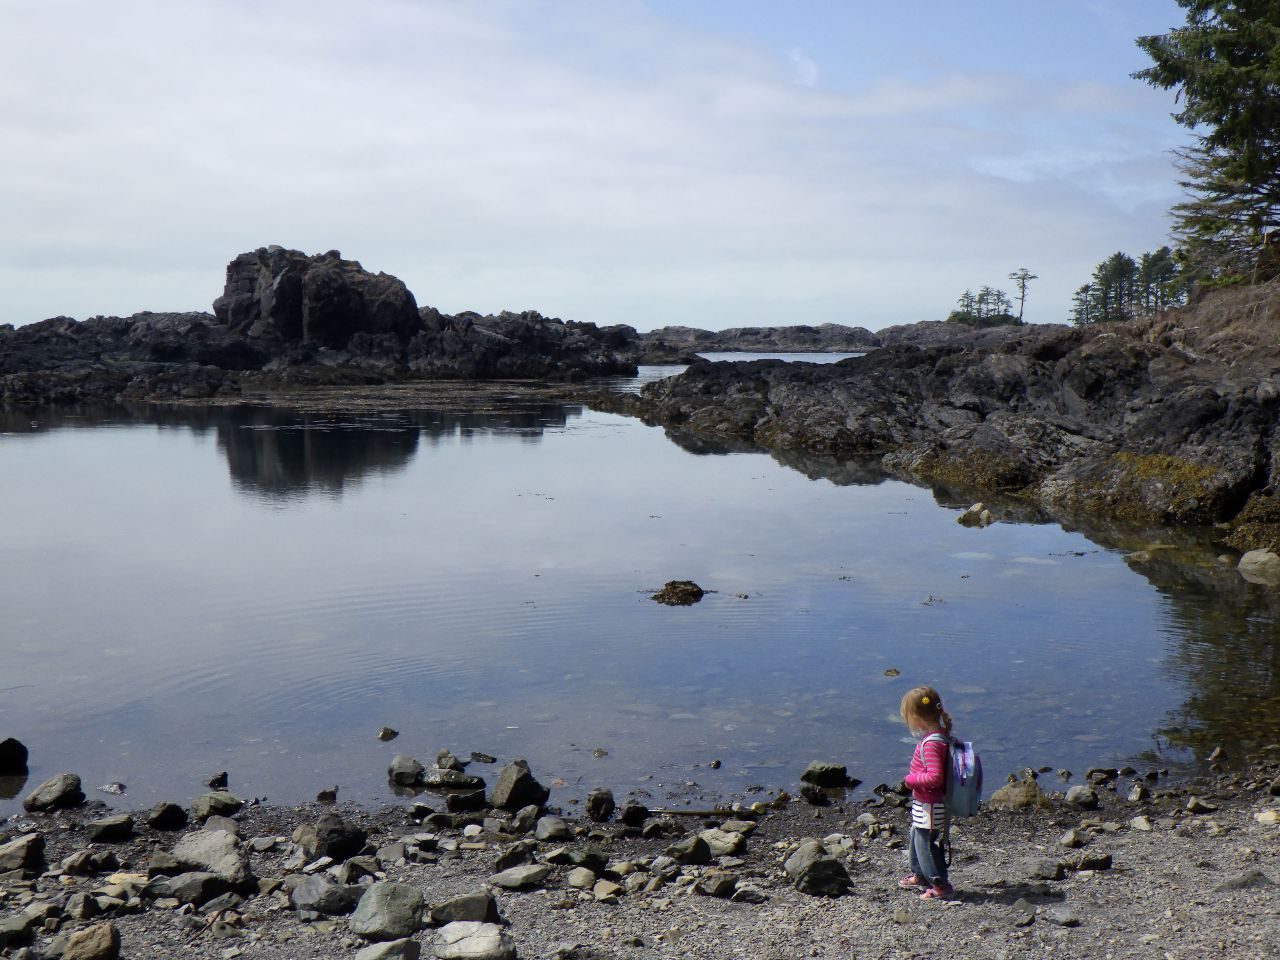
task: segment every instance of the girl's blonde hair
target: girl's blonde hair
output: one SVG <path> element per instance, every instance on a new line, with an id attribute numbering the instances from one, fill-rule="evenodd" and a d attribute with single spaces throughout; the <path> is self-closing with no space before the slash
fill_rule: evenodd
<path id="1" fill-rule="evenodd" d="M 948 713 L 943 709 L 940 694 L 931 686 L 921 685 L 910 690 L 902 697 L 900 710 L 903 721 L 911 731 L 920 730 L 935 726 L 940 727 L 950 736 L 952 726 L 952 720 Z"/>

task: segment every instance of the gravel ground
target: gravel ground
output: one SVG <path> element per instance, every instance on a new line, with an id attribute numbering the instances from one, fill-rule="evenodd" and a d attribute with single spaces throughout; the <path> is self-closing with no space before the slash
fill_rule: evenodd
<path id="1" fill-rule="evenodd" d="M 1121 958 L 1280 957 L 1280 822 L 1280 764 L 1268 764 L 1128 800 L 1129 778 L 1098 786 L 1099 808 L 1081 809 L 1051 792 L 1045 808 L 1015 812 L 988 808 L 954 828 L 953 902 L 924 902 L 896 885 L 905 870 L 906 811 L 895 794 L 820 807 L 792 800 L 758 817 L 757 829 L 736 857 L 703 866 L 688 866 L 653 890 L 624 893 L 612 903 L 566 885 L 571 866 L 557 865 L 541 887 L 524 893 L 493 889 L 511 941 L 521 958 L 827 958 L 1020 957 Z M 34 905 L 51 904 L 47 926 L 28 947 L 9 946 L 0 955 L 17 958 L 58 957 L 70 932 L 93 923 L 112 922 L 120 932 L 122 958 L 354 958 L 369 943 L 351 933 L 344 915 L 303 923 L 283 890 L 255 894 L 215 920 L 193 909 L 152 904 L 145 896 L 85 922 L 60 915 L 73 893 L 103 891 L 114 873 L 146 873 L 154 857 L 191 830 L 160 832 L 141 824 L 132 840 L 88 845 L 83 825 L 105 811 L 83 808 L 68 812 L 22 816 L 0 825 L 0 843 L 33 829 L 45 837 L 48 869 L 25 879 L 0 875 L 0 924 Z M 520 838 L 486 831 L 475 836 L 414 823 L 403 808 L 366 811 L 340 807 L 345 822 L 370 832 L 368 851 L 429 829 L 437 835 L 417 861 L 380 859 L 379 878 L 413 885 L 429 906 L 484 888 L 495 872 L 494 858 Z M 538 843 L 539 859 L 559 845 L 575 851 L 594 845 L 611 863 L 603 875 L 625 883 L 630 863 L 646 881 L 653 863 L 678 837 L 631 837 L 615 822 L 571 821 L 572 841 Z M 280 879 L 298 869 L 291 834 L 334 808 L 316 805 L 298 808 L 248 806 L 236 816 L 241 838 L 277 837 L 274 849 L 250 854 L 255 876 Z M 840 898 L 813 897 L 796 891 L 782 866 L 789 852 L 808 839 L 822 839 L 847 868 L 853 888 Z M 65 857 L 85 849 L 114 852 L 120 866 L 89 876 L 67 876 L 57 867 Z M 703 893 L 715 870 L 761 891 L 763 903 L 735 902 Z M 679 816 L 660 819 L 672 831 L 698 832 L 726 817 Z M 414 936 L 429 958 L 440 934 L 427 926 Z M 1062 845 L 1064 834 L 1075 828 L 1075 848 Z M 1145 815 L 1151 828 L 1131 825 Z"/>

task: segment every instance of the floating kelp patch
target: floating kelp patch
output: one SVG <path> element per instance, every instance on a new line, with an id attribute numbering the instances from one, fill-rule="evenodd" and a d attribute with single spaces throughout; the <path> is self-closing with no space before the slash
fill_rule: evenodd
<path id="1" fill-rule="evenodd" d="M 692 581 L 669 581 L 657 592 L 652 595 L 651 599 L 666 605 L 689 605 L 699 602 L 705 594 L 704 590 Z"/>

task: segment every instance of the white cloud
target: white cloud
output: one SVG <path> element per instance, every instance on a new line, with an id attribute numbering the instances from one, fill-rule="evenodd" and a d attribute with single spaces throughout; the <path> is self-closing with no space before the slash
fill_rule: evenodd
<path id="1" fill-rule="evenodd" d="M 1024 263 L 1040 275 L 1026 306 L 1031 319 L 1057 320 L 1092 264 L 1117 247 L 1139 251 L 1162 243 L 1161 148 L 1100 90 L 1054 89 L 995 73 L 951 73 L 926 81 L 884 77 L 862 90 L 842 94 L 796 83 L 814 72 L 782 75 L 769 51 L 686 31 L 628 3 L 542 4 L 518 0 L 486 5 L 379 0 L 354 8 L 336 0 L 184 3 L 51 0 L 0 10 L 0 203 L 8 227 L 0 236 L 0 322 L 154 309 L 207 309 L 234 254 L 274 242 L 316 253 L 331 248 L 403 278 L 421 301 L 447 310 L 533 308 L 568 318 L 656 326 L 838 321 L 874 326 L 943 316 L 964 287 L 992 283 Z"/>
<path id="2" fill-rule="evenodd" d="M 819 76 L 819 66 L 798 48 L 794 48 L 789 51 L 788 57 L 792 67 L 794 81 L 801 86 L 812 87 L 817 84 Z"/>

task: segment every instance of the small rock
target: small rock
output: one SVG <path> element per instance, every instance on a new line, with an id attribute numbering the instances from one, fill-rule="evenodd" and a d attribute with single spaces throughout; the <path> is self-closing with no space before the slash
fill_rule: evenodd
<path id="1" fill-rule="evenodd" d="M 1015 810 L 1034 808 L 1046 808 L 1051 804 L 1035 780 L 1028 779 L 1008 784 L 993 792 L 986 805 L 992 809 Z"/>
<path id="2" fill-rule="evenodd" d="M 338 883 L 332 878 L 327 876 L 306 875 L 288 878 L 290 905 L 301 914 L 308 913 L 318 915 L 346 915 L 353 911 L 365 890 L 361 888 Z"/>
<path id="3" fill-rule="evenodd" d="M 500 772 L 497 781 L 489 798 L 490 805 L 503 810 L 514 811 L 531 804 L 540 807 L 546 803 L 550 792 L 532 776 L 526 760 L 516 759 L 504 767 Z"/>
<path id="4" fill-rule="evenodd" d="M 848 786 L 849 779 L 845 765 L 822 761 L 812 761 L 801 774 L 801 780 L 806 783 L 825 788 L 838 788 Z"/>
<path id="5" fill-rule="evenodd" d="M 225 791 L 229 783 L 228 773 L 225 771 L 220 771 L 207 780 L 207 786 L 213 790 L 218 791 Z"/>
<path id="6" fill-rule="evenodd" d="M 1204 801 L 1195 796 L 1189 798 L 1185 807 L 1187 812 L 1193 814 L 1205 814 L 1215 812 L 1219 809 L 1217 805 Z"/>
<path id="7" fill-rule="evenodd" d="M 386 942 L 374 944 L 358 951 L 355 956 L 355 960 L 419 960 L 421 953 L 421 946 L 416 940 L 405 938 Z"/>
<path id="8" fill-rule="evenodd" d="M 461 772 L 465 769 L 465 764 L 448 749 L 445 748 L 438 751 L 435 766 L 440 769 L 444 769 L 453 770 Z"/>
<path id="9" fill-rule="evenodd" d="M 700 601 L 705 594 L 704 590 L 693 581 L 674 581 L 669 581 L 655 594 L 651 595 L 651 599 L 665 605 L 691 605 Z"/>
<path id="10" fill-rule="evenodd" d="M 503 871 L 491 877 L 489 881 L 492 885 L 505 889 L 514 890 L 524 890 L 539 886 L 550 875 L 552 867 L 545 864 L 526 864 L 513 867 Z"/>
<path id="11" fill-rule="evenodd" d="M 629 801 L 622 806 L 618 818 L 622 824 L 632 827 L 641 827 L 650 816 L 650 810 L 643 805 L 633 801 Z"/>
<path id="12" fill-rule="evenodd" d="M 1077 860 L 1074 866 L 1075 871 L 1098 871 L 1111 869 L 1113 861 L 1110 853 L 1096 852 L 1083 853 Z"/>
<path id="13" fill-rule="evenodd" d="M 388 768 L 388 777 L 391 783 L 403 786 L 416 786 L 421 783 L 425 770 L 424 766 L 415 759 L 403 754 L 398 754 L 393 759 Z"/>
<path id="14" fill-rule="evenodd" d="M 716 871 L 708 874 L 698 880 L 698 890 L 705 895 L 716 898 L 724 899 L 732 897 L 737 889 L 737 881 L 730 873 Z"/>
<path id="15" fill-rule="evenodd" d="M 1084 846 L 1087 842 L 1087 835 L 1081 830 L 1074 828 L 1069 830 L 1060 837 L 1058 841 L 1058 845 L 1068 848 L 1078 848 Z"/>
<path id="16" fill-rule="evenodd" d="M 330 812 L 322 815 L 314 823 L 302 825 L 295 829 L 292 838 L 308 861 L 327 856 L 340 863 L 357 854 L 364 848 L 368 835 L 364 830 L 351 826 L 337 813 Z"/>
<path id="17" fill-rule="evenodd" d="M 745 839 L 744 834 L 716 829 L 703 830 L 699 835 L 706 843 L 712 857 L 720 857 L 731 856 L 739 852 L 745 845 Z"/>
<path id="18" fill-rule="evenodd" d="M 186 835 L 173 848 L 172 855 L 180 864 L 191 869 L 214 873 L 222 877 L 233 886 L 239 886 L 248 882 L 251 876 L 247 855 L 236 837 L 225 832 L 200 830 Z"/>
<path id="19" fill-rule="evenodd" d="M 1276 885 L 1265 873 L 1255 868 L 1244 872 L 1228 879 L 1214 888 L 1217 892 L 1228 892 L 1241 890 L 1265 888 Z"/>
<path id="20" fill-rule="evenodd" d="M 535 838 L 540 841 L 547 842 L 557 842 L 569 840 L 573 837 L 566 821 L 559 817 L 545 816 L 538 820 L 535 827 Z"/>
<path id="21" fill-rule="evenodd" d="M 364 893 L 349 921 L 349 930 L 368 939 L 379 940 L 392 940 L 410 936 L 422 927 L 423 901 L 421 892 L 412 885 L 385 881 L 375 883 Z"/>
<path id="22" fill-rule="evenodd" d="M 433 925 L 440 926 L 459 921 L 468 921 L 484 923 L 500 923 L 500 918 L 496 899 L 485 890 L 452 898 L 430 909 L 430 921 Z"/>
<path id="23" fill-rule="evenodd" d="M 229 817 L 233 816 L 243 808 L 245 801 L 225 791 L 216 791 L 196 797 L 191 806 L 191 815 L 196 819 L 202 821 L 211 816 L 218 816 Z"/>
<path id="24" fill-rule="evenodd" d="M 487 807 L 487 803 L 484 791 L 481 787 L 473 790 L 455 790 L 445 794 L 445 804 L 448 811 L 458 813 L 472 812 L 483 810 Z"/>
<path id="25" fill-rule="evenodd" d="M 1066 802 L 1082 809 L 1096 809 L 1099 805 L 1099 799 L 1097 793 L 1092 787 L 1084 785 L 1077 785 L 1070 788 L 1065 795 Z"/>
<path id="26" fill-rule="evenodd" d="M 592 889 L 593 897 L 599 902 L 616 902 L 619 896 L 624 893 L 624 888 L 618 884 L 605 879 L 601 879 L 596 882 Z"/>
<path id="27" fill-rule="evenodd" d="M 10 737 L 0 741 L 0 777 L 12 776 L 18 777 L 28 774 L 28 748 L 15 738 Z"/>
<path id="28" fill-rule="evenodd" d="M 680 864 L 689 865 L 707 864 L 711 861 L 712 857 L 709 845 L 701 836 L 693 835 L 681 840 L 666 849 L 666 854 Z"/>
<path id="29" fill-rule="evenodd" d="M 99 923 L 71 934 L 61 960 L 118 960 L 120 951 L 120 933 L 113 923 Z"/>
<path id="30" fill-rule="evenodd" d="M 594 872 L 584 867 L 577 867 L 569 871 L 566 879 L 566 883 L 570 888 L 585 890 L 591 889 L 595 885 L 597 878 Z"/>
<path id="31" fill-rule="evenodd" d="M 317 802 L 324 804 L 333 804 L 337 802 L 338 786 L 333 787 L 320 790 L 316 796 Z"/>
<path id="32" fill-rule="evenodd" d="M 591 791 L 588 795 L 585 806 L 585 811 L 588 817 L 594 821 L 601 822 L 608 820 L 615 810 L 616 805 L 614 797 L 609 789 L 599 788 Z"/>
<path id="33" fill-rule="evenodd" d="M 1256 822 L 1264 824 L 1275 824 L 1280 823 L 1280 809 L 1268 809 L 1255 814 L 1254 818 Z"/>
<path id="34" fill-rule="evenodd" d="M 766 902 L 768 898 L 767 894 L 761 889 L 754 885 L 746 883 L 738 883 L 735 890 L 730 899 L 735 902 L 757 904 Z"/>
<path id="35" fill-rule="evenodd" d="M 1130 802 L 1142 802 L 1150 799 L 1150 792 L 1142 783 L 1135 783 L 1131 788 L 1127 797 Z"/>
<path id="36" fill-rule="evenodd" d="M 383 726 L 378 732 L 377 736 L 380 741 L 387 742 L 394 740 L 399 736 L 399 731 L 396 730 L 387 726 Z"/>
<path id="37" fill-rule="evenodd" d="M 439 938 L 433 949 L 438 960 L 516 960 L 516 951 L 507 934 L 497 924 L 466 921 L 457 921 L 446 925 L 439 931 Z"/>
<path id="38" fill-rule="evenodd" d="M 212 815 L 206 819 L 203 825 L 203 829 L 214 831 L 214 830 L 232 834 L 234 836 L 239 836 L 240 827 L 238 822 L 230 818 L 216 815 Z"/>
<path id="39" fill-rule="evenodd" d="M 828 853 L 820 841 L 810 840 L 803 843 L 784 863 L 785 872 L 800 892 L 817 896 L 840 896 L 848 892 L 851 881 L 843 865 Z"/>
<path id="40" fill-rule="evenodd" d="M 1069 907 L 1059 905 L 1048 908 L 1044 914 L 1044 919 L 1053 924 L 1063 927 L 1076 927 L 1080 925 L 1079 917 Z"/>
<path id="41" fill-rule="evenodd" d="M 36 812 L 77 807 L 83 804 L 86 798 L 81 788 L 80 778 L 73 774 L 59 774 L 47 780 L 30 793 L 23 799 L 23 808 L 29 812 Z"/>
<path id="42" fill-rule="evenodd" d="M 1237 563 L 1237 570 L 1242 577 L 1250 582 L 1268 585 L 1280 584 L 1280 555 L 1270 550 L 1261 549 L 1245 552 Z"/>
<path id="43" fill-rule="evenodd" d="M 28 833 L 19 836 L 15 839 L 0 845 L 0 873 L 6 873 L 10 871 L 19 871 L 35 872 L 43 869 L 44 863 L 45 840 L 40 834 Z"/>
<path id="44" fill-rule="evenodd" d="M 154 806 L 148 814 L 147 821 L 149 826 L 156 830 L 169 831 L 180 829 L 186 826 L 189 820 L 187 812 L 178 804 L 166 801 L 161 801 Z"/>
<path id="45" fill-rule="evenodd" d="M 1049 858 L 1040 858 L 1028 861 L 1024 873 L 1026 878 L 1034 880 L 1044 880 L 1057 881 L 1062 879 L 1065 873 L 1064 865 L 1060 862 Z"/>
<path id="46" fill-rule="evenodd" d="M 1150 832 L 1153 828 L 1152 822 L 1148 816 L 1144 815 L 1140 815 L 1129 820 L 1129 825 L 1132 829 L 1144 832 Z"/>

